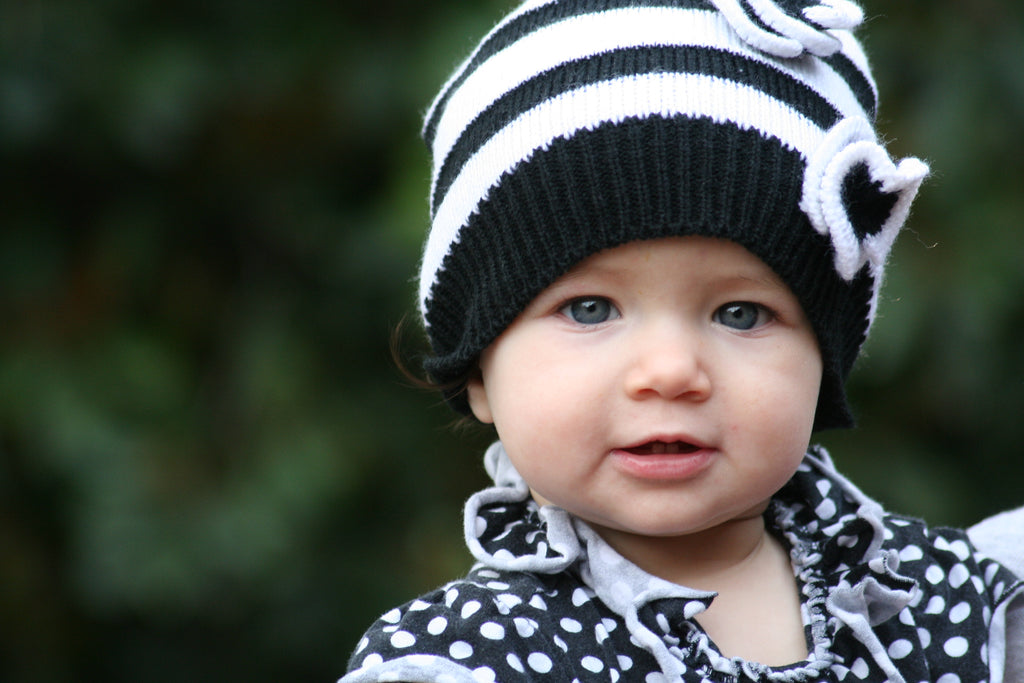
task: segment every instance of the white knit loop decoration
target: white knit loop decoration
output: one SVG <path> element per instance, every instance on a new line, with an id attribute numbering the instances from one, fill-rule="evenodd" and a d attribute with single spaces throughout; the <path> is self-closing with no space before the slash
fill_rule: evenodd
<path id="1" fill-rule="evenodd" d="M 852 29 L 863 23 L 863 12 L 859 6 L 849 0 L 812 0 L 805 2 L 778 2 L 771 0 L 711 0 L 725 17 L 739 36 L 754 48 L 782 58 L 795 58 L 807 53 L 826 58 L 841 49 L 840 40 L 830 31 Z"/>
<path id="2" fill-rule="evenodd" d="M 906 158 L 895 164 L 877 140 L 868 122 L 858 118 L 844 119 L 831 129 L 820 146 L 809 159 L 806 169 L 801 207 L 817 231 L 830 237 L 834 249 L 836 271 L 844 280 L 851 281 L 866 264 L 870 264 L 873 276 L 880 274 L 895 239 L 906 219 L 912 202 L 922 182 L 929 172 L 928 165 L 916 158 Z M 860 193 L 874 193 L 883 205 L 888 197 L 892 207 L 877 225 L 855 227 L 844 191 L 845 185 L 857 169 L 866 169 L 871 186 L 859 188 Z M 857 197 L 857 201 L 864 203 L 865 197 Z"/>

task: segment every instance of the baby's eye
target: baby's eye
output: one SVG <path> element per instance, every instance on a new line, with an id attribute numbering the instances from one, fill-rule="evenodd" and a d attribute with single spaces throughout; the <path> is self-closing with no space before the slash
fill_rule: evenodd
<path id="1" fill-rule="evenodd" d="M 771 314 L 764 306 L 750 302 L 732 302 L 719 307 L 713 315 L 714 321 L 732 329 L 743 330 L 750 330 L 765 324 L 771 319 Z"/>
<path id="2" fill-rule="evenodd" d="M 616 307 L 607 299 L 602 297 L 581 297 L 573 300 L 564 305 L 559 312 L 578 324 L 587 325 L 594 325 L 618 318 L 620 314 Z"/>

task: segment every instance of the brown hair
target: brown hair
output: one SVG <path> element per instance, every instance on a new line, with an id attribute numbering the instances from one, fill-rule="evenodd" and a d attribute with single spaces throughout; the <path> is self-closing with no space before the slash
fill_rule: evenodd
<path id="1" fill-rule="evenodd" d="M 461 375 L 446 382 L 439 382 L 430 377 L 423 369 L 423 359 L 428 353 L 425 344 L 424 335 L 414 333 L 415 343 L 409 339 L 410 315 L 405 313 L 392 330 L 389 345 L 392 361 L 405 380 L 414 388 L 440 393 L 444 397 L 461 396 L 466 390 L 468 382 L 479 370 L 475 365 Z M 452 426 L 460 430 L 483 425 L 470 413 L 458 415 L 453 421 Z M 420 371 L 413 370 L 416 366 Z"/>

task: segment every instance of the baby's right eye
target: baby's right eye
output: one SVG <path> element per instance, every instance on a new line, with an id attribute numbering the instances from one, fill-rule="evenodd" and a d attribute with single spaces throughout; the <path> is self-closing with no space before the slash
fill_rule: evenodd
<path id="1" fill-rule="evenodd" d="M 594 325 L 618 318 L 620 314 L 618 310 L 608 299 L 601 297 L 582 297 L 573 300 L 564 305 L 559 312 L 578 324 L 585 325 Z"/>

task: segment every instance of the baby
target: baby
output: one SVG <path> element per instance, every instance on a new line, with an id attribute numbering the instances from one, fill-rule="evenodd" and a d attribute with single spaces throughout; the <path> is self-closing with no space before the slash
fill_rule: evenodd
<path id="1" fill-rule="evenodd" d="M 494 427 L 499 439 L 484 456 L 495 485 L 472 496 L 466 506 L 464 535 L 477 563 L 468 576 L 385 614 L 356 646 L 344 683 L 372 681 L 943 681 L 1003 681 L 1007 605 L 1023 588 L 1009 571 L 977 551 L 965 533 L 890 514 L 837 472 L 825 451 L 809 445 L 815 430 L 852 426 L 843 386 L 875 315 L 886 257 L 928 167 L 918 159 L 891 160 L 873 130 L 878 95 L 864 54 L 851 32 L 864 16 L 847 0 L 528 0 L 497 26 L 447 82 L 427 115 L 424 133 L 433 153 L 432 224 L 422 263 L 419 300 L 432 351 L 424 366 L 454 408 Z"/>

